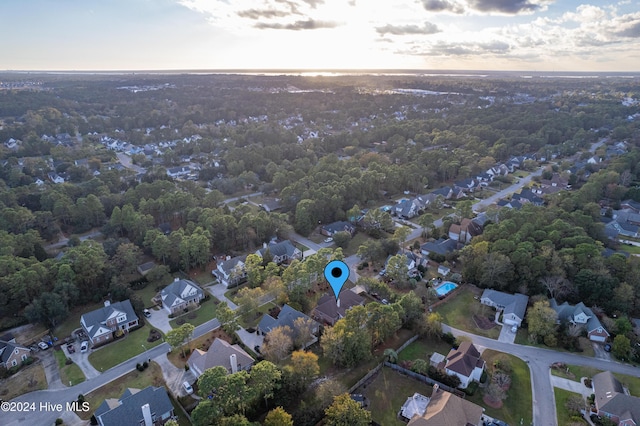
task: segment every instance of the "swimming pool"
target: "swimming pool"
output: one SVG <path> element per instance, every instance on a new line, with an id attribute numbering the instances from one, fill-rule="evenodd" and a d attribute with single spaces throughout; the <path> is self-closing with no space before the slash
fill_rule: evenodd
<path id="1" fill-rule="evenodd" d="M 446 295 L 452 291 L 456 288 L 457 288 L 457 284 L 454 283 L 449 281 L 444 281 L 441 285 L 434 289 L 439 297 L 442 297 Z"/>

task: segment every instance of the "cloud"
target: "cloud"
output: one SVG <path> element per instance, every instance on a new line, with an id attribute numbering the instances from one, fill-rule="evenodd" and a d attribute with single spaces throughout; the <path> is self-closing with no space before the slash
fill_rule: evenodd
<path id="1" fill-rule="evenodd" d="M 449 57 L 453 56 L 460 57 L 481 57 L 489 54 L 493 56 L 497 55 L 502 56 L 512 53 L 512 46 L 504 41 L 496 40 L 483 42 L 450 42 L 440 41 L 431 45 L 426 47 L 422 44 L 417 44 L 407 50 L 398 53 L 413 55 L 430 57 L 439 56 Z"/>
<path id="2" fill-rule="evenodd" d="M 623 37 L 636 38 L 640 38 L 640 21 L 636 21 L 631 24 L 632 25 L 627 25 L 624 29 L 615 33 L 615 34 Z"/>
<path id="3" fill-rule="evenodd" d="M 494 12 L 506 14 L 512 14 L 531 13 L 545 9 L 550 0 L 466 0 L 470 8 L 482 12 Z"/>
<path id="4" fill-rule="evenodd" d="M 424 35 L 433 34 L 437 33 L 441 31 L 436 25 L 430 22 L 425 22 L 423 26 L 413 25 L 393 25 L 389 24 L 381 27 L 376 27 L 376 31 L 381 35 L 389 34 L 394 35 L 418 35 L 422 34 Z"/>
<path id="5" fill-rule="evenodd" d="M 279 10 L 273 9 L 249 9 L 247 10 L 238 11 L 237 14 L 239 17 L 251 19 L 255 20 L 266 19 L 270 19 L 279 17 L 283 17 L 291 15 L 291 12 L 287 12 Z"/>
<path id="6" fill-rule="evenodd" d="M 424 9 L 430 12 L 448 12 L 458 14 L 464 13 L 464 7 L 458 3 L 454 1 L 448 0 L 421 0 Z"/>
<path id="7" fill-rule="evenodd" d="M 339 26 L 340 24 L 336 22 L 328 21 L 319 21 L 312 19 L 308 19 L 306 20 L 302 20 L 296 21 L 292 23 L 266 23 L 262 22 L 255 25 L 255 28 L 262 29 L 278 29 L 298 31 L 303 30 L 311 30 L 327 28 L 334 28 Z"/>

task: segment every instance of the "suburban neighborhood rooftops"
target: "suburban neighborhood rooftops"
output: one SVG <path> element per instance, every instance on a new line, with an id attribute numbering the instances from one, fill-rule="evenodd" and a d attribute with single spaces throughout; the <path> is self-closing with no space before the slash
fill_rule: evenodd
<path id="1" fill-rule="evenodd" d="M 199 349 L 195 349 L 188 362 L 193 365 L 199 372 L 203 372 L 208 369 L 218 366 L 224 367 L 230 374 L 233 370 L 231 364 L 231 354 L 236 356 L 237 367 L 241 369 L 252 364 L 255 360 L 238 345 L 233 345 L 219 338 L 215 338 L 208 350 L 205 352 Z"/>
<path id="2" fill-rule="evenodd" d="M 278 327 L 287 326 L 294 330 L 294 321 L 298 318 L 310 318 L 303 313 L 296 310 L 289 305 L 285 304 L 282 308 L 276 319 L 267 314 L 264 315 L 258 325 L 258 329 L 265 334 Z"/>
<path id="3" fill-rule="evenodd" d="M 471 342 L 464 341 L 457 349 L 451 349 L 447 357 L 447 362 L 446 367 L 447 369 L 461 374 L 465 376 L 470 376 L 473 371 L 476 367 L 482 367 L 484 364 L 479 352 Z"/>
<path id="4" fill-rule="evenodd" d="M 143 420 L 143 414 L 142 405 L 149 404 L 150 413 L 154 413 L 158 418 L 167 413 L 171 413 L 173 409 L 171 402 L 164 387 L 158 388 L 151 386 L 141 390 L 135 389 L 129 389 L 123 393 L 122 397 L 118 400 L 110 399 L 105 400 L 96 410 L 94 414 L 97 418 L 99 417 L 104 426 L 139 426 Z"/>
<path id="5" fill-rule="evenodd" d="M 161 297 L 164 304 L 169 307 L 182 303 L 191 296 L 198 295 L 200 299 L 204 297 L 204 292 L 197 284 L 192 281 L 183 279 L 177 279 L 161 291 Z"/>
<path id="6" fill-rule="evenodd" d="M 128 299 L 120 302 L 110 303 L 96 310 L 86 313 L 81 316 L 81 322 L 91 338 L 105 333 L 110 330 L 106 325 L 107 320 L 118 317 L 119 315 L 124 314 L 127 322 L 138 320 L 130 301 Z"/>

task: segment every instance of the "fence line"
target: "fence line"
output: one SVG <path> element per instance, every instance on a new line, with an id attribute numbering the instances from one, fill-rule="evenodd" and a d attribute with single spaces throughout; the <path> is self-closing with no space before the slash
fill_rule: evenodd
<path id="1" fill-rule="evenodd" d="M 415 379 L 431 385 L 437 384 L 440 388 L 456 395 L 462 398 L 466 397 L 465 393 L 459 390 L 450 387 L 421 374 L 419 374 L 395 364 L 390 363 L 385 360 L 384 366 L 388 367 L 403 374 L 405 374 Z"/>
<path id="2" fill-rule="evenodd" d="M 350 387 L 348 392 L 351 393 L 361 386 L 366 382 L 375 374 L 379 372 L 383 365 L 382 362 L 375 367 L 371 370 L 353 386 L 351 388 Z"/>
<path id="3" fill-rule="evenodd" d="M 408 340 L 395 351 L 398 353 L 399 353 L 408 346 L 412 343 L 419 338 L 419 335 L 414 335 L 413 337 Z"/>

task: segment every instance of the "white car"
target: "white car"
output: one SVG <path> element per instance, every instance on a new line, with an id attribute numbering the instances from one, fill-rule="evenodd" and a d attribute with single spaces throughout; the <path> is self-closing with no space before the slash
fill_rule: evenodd
<path id="1" fill-rule="evenodd" d="M 190 385 L 188 381 L 184 381 L 186 382 L 183 382 L 182 386 L 187 394 L 191 394 L 193 393 L 193 389 L 191 385 Z"/>
<path id="2" fill-rule="evenodd" d="M 333 242 L 333 238 L 331 237 L 327 238 L 323 241 L 326 243 L 330 243 Z"/>
<path id="3" fill-rule="evenodd" d="M 143 311 L 143 315 L 147 318 L 151 317 L 151 313 L 148 309 L 144 309 Z"/>
<path id="4" fill-rule="evenodd" d="M 89 346 L 89 342 L 87 341 L 83 341 L 81 344 L 80 351 L 81 349 L 81 353 L 83 353 L 87 352 Z"/>
<path id="5" fill-rule="evenodd" d="M 41 350 L 45 350 L 49 348 L 49 345 L 47 343 L 40 341 L 42 342 L 38 342 L 38 346 Z"/>

